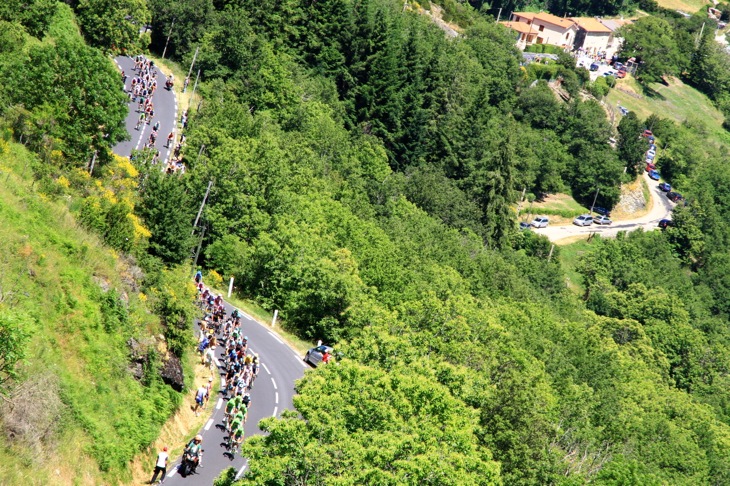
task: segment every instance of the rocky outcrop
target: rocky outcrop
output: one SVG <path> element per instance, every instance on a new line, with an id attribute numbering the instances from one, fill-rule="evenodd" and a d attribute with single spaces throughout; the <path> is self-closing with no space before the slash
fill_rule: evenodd
<path id="1" fill-rule="evenodd" d="M 164 382 L 170 386 L 176 391 L 181 392 L 184 390 L 184 374 L 181 360 L 176 356 L 170 353 L 167 353 L 163 360 L 163 364 L 161 370 L 161 376 Z"/>

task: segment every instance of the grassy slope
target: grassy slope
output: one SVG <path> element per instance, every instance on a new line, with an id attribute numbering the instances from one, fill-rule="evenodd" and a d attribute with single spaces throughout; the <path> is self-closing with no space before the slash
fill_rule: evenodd
<path id="1" fill-rule="evenodd" d="M 606 103 L 610 109 L 615 110 L 617 103 L 636 113 L 643 120 L 653 113 L 673 119 L 680 123 L 686 120 L 698 120 L 707 126 L 709 132 L 713 137 L 725 142 L 730 142 L 730 134 L 722 128 L 724 118 L 721 112 L 715 108 L 707 97 L 698 91 L 676 79 L 671 79 L 669 85 L 654 84 L 649 87 L 654 91 L 645 95 L 634 78 L 627 78 L 618 82 L 616 88 L 611 90 L 606 99 Z"/>
<path id="2" fill-rule="evenodd" d="M 78 227 L 67 209 L 65 197 L 53 201 L 32 189 L 28 164 L 33 156 L 17 144 L 3 145 L 5 149 L 0 156 L 0 223 L 4 233 L 0 241 L 0 284 L 3 292 L 13 292 L 0 306 L 0 311 L 18 310 L 28 315 L 32 335 L 23 369 L 28 380 L 14 397 L 14 414 L 10 415 L 7 405 L 2 411 L 5 420 L 13 420 L 16 425 L 30 427 L 24 435 L 12 441 L 0 433 L 0 484 L 114 484 L 129 474 L 126 463 L 141 446 L 154 440 L 162 424 L 179 401 L 179 396 L 158 382 L 147 389 L 135 380 L 128 371 L 128 348 L 125 343 L 129 336 L 148 341 L 151 333 L 160 334 L 158 319 L 146 310 L 143 297 L 131 288 L 130 267 L 114 252 L 102 246 L 96 238 Z M 128 301 L 129 319 L 117 329 L 108 329 L 102 286 L 115 290 Z M 34 388 L 40 391 L 34 396 L 29 396 Z"/>
<path id="3" fill-rule="evenodd" d="M 661 7 L 673 10 L 680 10 L 689 13 L 694 13 L 711 5 L 710 2 L 703 0 L 657 0 L 657 2 Z"/>

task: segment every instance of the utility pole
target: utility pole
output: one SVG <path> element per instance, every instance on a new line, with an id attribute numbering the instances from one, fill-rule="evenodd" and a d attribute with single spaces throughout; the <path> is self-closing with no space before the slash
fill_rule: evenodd
<path id="1" fill-rule="evenodd" d="M 501 15 L 502 8 L 499 8 L 499 10 L 496 22 L 499 23 L 499 22 Z"/>
<path id="2" fill-rule="evenodd" d="M 92 175 L 98 151 L 94 151 L 94 153 L 91 162 L 89 171 L 89 175 Z"/>
<path id="3" fill-rule="evenodd" d="M 205 148 L 205 145 L 203 144 L 202 143 L 198 154 L 196 158 L 196 166 L 198 162 L 198 161 L 202 154 Z"/>
<path id="4" fill-rule="evenodd" d="M 198 261 L 199 255 L 206 230 L 206 226 L 203 226 L 198 245 L 195 254 L 193 265 L 193 269 L 194 273 L 197 267 L 197 263 Z"/>
<path id="5" fill-rule="evenodd" d="M 200 218 L 205 204 L 211 188 L 213 184 L 212 178 L 209 182 L 207 189 L 199 210 L 196 217 L 192 233 L 193 235 L 194 233 Z M 196 257 L 196 263 L 197 261 L 197 255 Z"/>
<path id="6" fill-rule="evenodd" d="M 518 219 L 521 211 L 522 205 L 525 199 L 526 191 L 526 187 L 524 187 L 522 192 L 520 200 L 520 201 L 519 205 L 518 203 L 517 214 Z"/>
<path id="7" fill-rule="evenodd" d="M 163 51 L 162 55 L 162 59 L 164 59 L 166 54 L 166 52 L 171 35 L 174 25 L 176 19 L 174 18 L 173 18 L 166 41 Z"/>
<path id="8" fill-rule="evenodd" d="M 196 47 L 196 50 L 194 54 L 193 60 L 192 60 L 186 80 L 188 80 L 188 83 L 190 77 L 199 51 L 199 47 Z M 183 91 L 184 92 L 186 91 L 187 87 L 187 85 L 185 85 Z"/>
<path id="9" fill-rule="evenodd" d="M 194 86 L 191 96 L 191 98 L 194 96 L 197 86 L 199 78 L 200 73 L 200 69 L 198 69 Z"/>
<path id="10" fill-rule="evenodd" d="M 593 202 L 593 203 L 590 210 L 590 214 L 592 215 L 594 209 L 598 194 L 599 194 L 599 187 L 597 187 Z"/>
<path id="11" fill-rule="evenodd" d="M 701 29 L 695 42 L 695 48 L 697 49 L 702 38 L 703 33 L 705 25 L 705 22 L 703 22 Z"/>

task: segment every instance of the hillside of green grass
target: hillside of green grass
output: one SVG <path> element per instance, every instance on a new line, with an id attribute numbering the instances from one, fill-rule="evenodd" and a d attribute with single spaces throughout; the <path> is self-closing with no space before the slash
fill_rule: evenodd
<path id="1" fill-rule="evenodd" d="M 68 181 L 58 178 L 56 196 L 45 195 L 31 177 L 35 157 L 21 145 L 0 140 L 0 225 L 3 229 L 0 244 L 0 323 L 11 323 L 29 337 L 24 346 L 25 356 L 19 367 L 21 387 L 10 383 L 0 404 L 0 418 L 4 433 L 0 434 L 0 484 L 116 484 L 128 476 L 128 463 L 133 456 L 156 438 L 161 427 L 181 400 L 181 395 L 161 380 L 158 367 L 167 354 L 161 335 L 160 319 L 149 309 L 163 291 L 143 286 L 142 273 L 135 263 L 101 244 L 98 238 L 81 229 L 67 208 L 72 199 L 63 193 Z M 168 286 L 178 277 L 169 274 Z"/>
<path id="2" fill-rule="evenodd" d="M 636 113 L 640 119 L 645 119 L 653 114 L 668 118 L 680 123 L 688 121 L 705 127 L 709 137 L 730 144 L 730 135 L 722 126 L 724 116 L 713 104 L 707 96 L 676 78 L 671 78 L 667 85 L 656 83 L 651 84 L 648 89 L 644 89 L 632 78 L 627 77 L 623 80 L 619 80 L 615 88 L 610 91 L 606 98 L 606 103 L 610 109 L 616 113 L 616 106 L 620 105 Z M 617 114 L 616 123 L 619 118 Z"/>

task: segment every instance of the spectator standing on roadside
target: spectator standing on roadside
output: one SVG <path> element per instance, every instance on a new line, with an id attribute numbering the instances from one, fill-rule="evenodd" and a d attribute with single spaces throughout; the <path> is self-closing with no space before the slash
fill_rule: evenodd
<path id="1" fill-rule="evenodd" d="M 150 484 L 154 484 L 159 474 L 160 474 L 159 484 L 164 480 L 166 474 L 167 464 L 169 457 L 168 452 L 167 454 L 168 448 L 164 447 L 162 451 L 158 453 L 157 459 L 154 471 Z"/>
<path id="2" fill-rule="evenodd" d="M 207 391 L 205 386 L 201 386 L 196 393 L 195 400 L 196 404 L 194 410 L 196 418 L 199 415 L 199 409 L 202 409 L 204 404 L 205 398 Z"/>
<path id="3" fill-rule="evenodd" d="M 213 379 L 214 378 L 210 377 L 207 384 L 205 385 L 206 391 L 205 399 L 204 408 L 207 408 L 207 405 L 209 401 L 211 392 L 212 391 Z"/>

